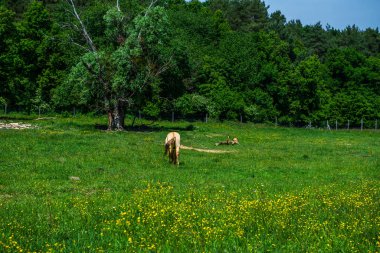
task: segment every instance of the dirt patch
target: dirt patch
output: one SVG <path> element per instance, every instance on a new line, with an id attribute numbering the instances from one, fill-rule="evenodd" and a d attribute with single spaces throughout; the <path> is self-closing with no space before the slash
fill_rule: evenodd
<path id="1" fill-rule="evenodd" d="M 13 197 L 12 195 L 6 194 L 1 194 L 0 197 L 0 199 L 9 199 Z"/>
<path id="2" fill-rule="evenodd" d="M 203 149 L 191 147 L 181 145 L 180 148 L 183 149 L 190 150 L 194 150 L 199 152 L 214 153 L 232 153 L 237 152 L 233 150 L 231 151 L 227 150 L 223 150 L 207 149 Z"/>
<path id="3" fill-rule="evenodd" d="M 26 129 L 35 128 L 37 127 L 30 125 L 32 124 L 16 123 L 6 123 L 0 122 L 0 129 L 19 129 L 17 130 Z"/>
<path id="4" fill-rule="evenodd" d="M 206 137 L 211 138 L 225 136 L 221 134 L 209 134 L 207 135 L 206 136 Z"/>

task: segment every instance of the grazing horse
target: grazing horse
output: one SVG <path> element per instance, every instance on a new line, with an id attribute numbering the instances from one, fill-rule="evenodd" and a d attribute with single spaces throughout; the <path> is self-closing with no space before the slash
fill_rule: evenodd
<path id="1" fill-rule="evenodd" d="M 171 132 L 167 134 L 165 141 L 165 155 L 168 155 L 169 157 L 169 162 L 173 163 L 174 164 L 179 165 L 179 157 L 180 141 L 180 137 L 179 133 L 175 132 Z"/>

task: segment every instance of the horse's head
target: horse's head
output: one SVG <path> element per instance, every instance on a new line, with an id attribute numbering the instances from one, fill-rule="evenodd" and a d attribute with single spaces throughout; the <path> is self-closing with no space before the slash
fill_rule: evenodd
<path id="1" fill-rule="evenodd" d="M 176 144 L 176 138 L 174 137 L 175 138 L 171 139 L 166 143 L 165 144 L 165 154 L 168 155 L 169 159 L 170 162 L 175 164 L 179 164 L 178 155 L 179 157 L 179 149 L 177 149 Z"/>
<path id="2" fill-rule="evenodd" d="M 167 134 L 165 141 L 165 155 L 166 153 L 169 157 L 169 161 L 172 163 L 179 165 L 179 159 L 180 141 L 180 137 L 179 133 L 175 132 L 171 132 Z"/>

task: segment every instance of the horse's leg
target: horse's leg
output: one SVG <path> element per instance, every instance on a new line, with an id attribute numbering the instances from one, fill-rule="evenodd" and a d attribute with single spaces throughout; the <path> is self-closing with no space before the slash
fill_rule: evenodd
<path id="1" fill-rule="evenodd" d="M 175 152 L 176 156 L 176 164 L 179 165 L 179 154 L 180 156 L 179 151 L 179 147 L 180 146 L 176 147 L 176 154 Z"/>
<path id="2" fill-rule="evenodd" d="M 175 163 L 175 152 L 173 148 L 172 151 L 170 155 L 170 161 L 171 163 Z"/>
<path id="3" fill-rule="evenodd" d="M 173 157 L 173 151 L 171 146 L 170 145 L 169 156 L 169 163 L 172 163 Z"/>

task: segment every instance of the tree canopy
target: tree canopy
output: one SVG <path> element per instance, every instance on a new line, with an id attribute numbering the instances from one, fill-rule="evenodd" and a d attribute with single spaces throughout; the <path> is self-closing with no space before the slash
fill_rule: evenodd
<path id="1" fill-rule="evenodd" d="M 355 25 L 339 30 L 329 26 L 324 27 L 319 23 L 304 26 L 299 20 L 289 20 L 279 11 L 270 14 L 263 0 L 209 0 L 204 2 L 176 0 L 137 1 L 133 0 L 101 1 L 97 0 L 37 1 L 13 1 L 3 1 L 0 5 L 0 103 L 12 110 L 31 112 L 39 110 L 60 112 L 71 111 L 107 113 L 109 117 L 109 128 L 123 128 L 124 116 L 140 111 L 151 118 L 164 118 L 172 112 L 185 117 L 202 118 L 206 115 L 221 120 L 225 119 L 258 122 L 272 121 L 276 118 L 280 123 L 304 125 L 311 121 L 318 123 L 334 118 L 342 124 L 348 120 L 359 125 L 360 119 L 371 120 L 380 118 L 380 36 L 378 28 L 359 29 Z"/>

